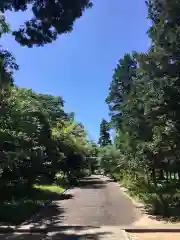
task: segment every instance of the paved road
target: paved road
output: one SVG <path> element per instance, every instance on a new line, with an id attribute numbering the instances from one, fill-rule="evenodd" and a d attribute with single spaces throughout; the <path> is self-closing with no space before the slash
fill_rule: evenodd
<path id="1" fill-rule="evenodd" d="M 42 212 L 42 214 L 31 223 L 36 226 L 40 226 L 43 224 L 50 226 L 75 225 L 82 226 L 115 226 L 130 225 L 140 217 L 140 214 L 137 208 L 132 204 L 131 200 L 126 197 L 121 191 L 117 183 L 112 182 L 109 178 L 105 177 L 97 176 L 91 176 L 91 177 L 83 179 L 80 183 L 78 187 L 68 190 L 61 201 L 54 202 L 52 205 Z"/>
<path id="2" fill-rule="evenodd" d="M 64 217 L 61 221 L 65 224 L 69 224 L 98 226 L 111 226 L 128 225 L 132 224 L 134 220 L 138 219 L 138 214 L 137 210 L 133 205 L 131 201 L 120 191 L 119 186 L 107 178 L 92 177 L 82 181 L 80 188 L 73 189 L 70 193 L 73 197 L 72 199 L 62 201 L 62 206 L 65 211 Z"/>
<path id="3" fill-rule="evenodd" d="M 67 191 L 62 200 L 55 202 L 45 209 L 34 219 L 29 222 L 30 226 L 38 228 L 38 227 L 47 226 L 53 229 L 54 233 L 51 230 L 50 236 L 45 235 L 45 239 L 51 239 L 55 240 L 57 239 L 80 240 L 89 239 L 93 240 L 104 239 L 116 239 L 120 240 L 124 239 L 119 226 L 130 225 L 140 217 L 140 213 L 126 196 L 120 190 L 119 186 L 106 177 L 98 176 L 91 176 L 91 177 L 83 179 L 77 187 Z M 43 239 L 38 235 L 33 235 L 35 240 Z M 16 239 L 29 239 L 26 234 L 26 238 L 19 237 Z"/>

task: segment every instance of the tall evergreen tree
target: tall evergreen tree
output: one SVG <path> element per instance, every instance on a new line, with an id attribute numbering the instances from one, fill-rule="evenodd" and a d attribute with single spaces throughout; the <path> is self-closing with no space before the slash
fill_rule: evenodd
<path id="1" fill-rule="evenodd" d="M 122 105 L 124 101 L 125 96 L 129 94 L 131 87 L 134 76 L 135 78 L 137 65 L 135 58 L 130 54 L 125 54 L 123 58 L 120 59 L 118 64 L 114 71 L 112 82 L 111 82 L 109 90 L 109 94 L 106 100 L 109 106 L 111 119 L 114 126 L 120 126 L 122 119 Z"/>
<path id="2" fill-rule="evenodd" d="M 107 99 L 112 117 L 112 122 L 115 122 L 116 134 L 115 143 L 121 154 L 120 160 L 126 160 L 128 168 L 128 175 L 130 171 L 134 181 L 141 181 L 143 175 L 150 185 L 156 187 L 155 196 L 159 195 L 156 200 L 152 203 L 157 211 L 167 211 L 168 200 L 172 205 L 172 197 L 179 185 L 177 181 L 170 181 L 173 172 L 175 180 L 178 172 L 179 176 L 178 181 L 180 181 L 180 114 L 179 110 L 180 100 L 180 63 L 179 59 L 180 51 L 180 20 L 179 16 L 180 6 L 180 2 L 176 0 L 147 0 L 148 16 L 152 23 L 148 33 L 151 40 L 151 48 L 145 53 L 139 53 L 133 54 L 133 61 L 136 61 L 132 68 L 133 71 L 129 71 L 127 60 L 124 68 L 124 62 L 120 62 L 115 71 L 111 85 L 109 95 Z M 160 180 L 161 188 L 158 193 L 158 182 Z M 167 179 L 166 183 L 161 181 L 163 176 Z M 157 207 L 163 204 L 167 205 L 161 209 Z M 140 183 L 137 188 L 142 188 Z M 148 187 L 145 191 L 151 191 Z M 124 59 L 128 59 L 126 54 Z M 125 81 L 128 85 L 123 85 Z M 175 205 L 177 200 L 173 200 Z M 116 160 L 118 165 L 120 161 Z M 163 197 L 167 194 L 167 198 Z"/>
<path id="3" fill-rule="evenodd" d="M 100 135 L 99 142 L 97 143 L 101 144 L 99 145 L 103 147 L 109 144 L 111 144 L 111 141 L 109 131 L 109 126 L 108 122 L 104 119 L 103 119 L 100 125 Z"/>

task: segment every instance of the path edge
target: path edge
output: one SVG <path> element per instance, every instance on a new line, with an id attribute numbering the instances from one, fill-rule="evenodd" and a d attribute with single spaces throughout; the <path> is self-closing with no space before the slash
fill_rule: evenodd
<path id="1" fill-rule="evenodd" d="M 123 228 L 122 233 L 124 240 L 130 240 L 130 238 L 127 232 L 126 233 L 126 229 L 125 231 Z"/>

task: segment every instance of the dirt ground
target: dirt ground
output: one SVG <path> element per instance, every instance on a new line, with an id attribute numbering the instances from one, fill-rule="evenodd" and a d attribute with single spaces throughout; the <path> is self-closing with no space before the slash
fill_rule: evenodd
<path id="1" fill-rule="evenodd" d="M 130 239 L 131 240 L 160 240 L 158 239 L 165 240 L 180 240 L 180 233 L 128 233 L 128 235 Z"/>

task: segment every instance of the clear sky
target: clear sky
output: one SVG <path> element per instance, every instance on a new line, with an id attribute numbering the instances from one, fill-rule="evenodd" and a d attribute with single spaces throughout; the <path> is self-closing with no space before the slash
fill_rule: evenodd
<path id="1" fill-rule="evenodd" d="M 28 49 L 20 46 L 15 42 L 11 36 L 7 36 L 2 39 L 0 43 L 11 51 L 15 55 L 17 62 L 20 66 L 20 70 L 15 75 L 16 84 L 21 87 L 31 88 L 38 92 L 59 95 L 64 98 L 66 110 L 75 112 L 77 120 L 82 122 L 87 130 L 91 138 L 97 140 L 99 133 L 99 125 L 102 118 L 108 119 L 108 107 L 104 101 L 107 95 L 110 82 L 112 77 L 113 71 L 118 61 L 123 54 L 134 50 L 139 51 L 143 51 L 147 50 L 149 41 L 146 34 L 148 28 L 147 15 L 147 10 L 145 4 L 145 0 L 94 0 L 94 7 L 84 13 L 83 17 L 76 21 L 73 32 L 65 35 L 61 35 L 57 41 L 41 48 Z M 8 19 L 13 28 L 23 23 L 23 19 L 30 17 L 30 13 L 22 14 L 8 14 Z"/>

